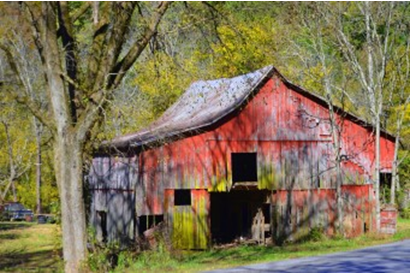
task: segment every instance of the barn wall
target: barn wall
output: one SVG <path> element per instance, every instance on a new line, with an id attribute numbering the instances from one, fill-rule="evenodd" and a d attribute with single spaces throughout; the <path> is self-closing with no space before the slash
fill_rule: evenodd
<path id="1" fill-rule="evenodd" d="M 342 188 L 343 210 L 343 214 L 344 232 L 347 237 L 354 237 L 359 235 L 365 232 L 371 231 L 375 231 L 376 226 L 375 209 L 375 195 L 374 190 L 372 185 L 344 185 Z"/>
<path id="2" fill-rule="evenodd" d="M 115 241 L 119 240 L 122 243 L 126 243 L 134 238 L 134 225 L 135 195 L 134 190 L 137 178 L 137 171 L 136 158 L 108 157 L 98 157 L 93 160 L 88 178 L 89 194 L 91 200 L 89 221 L 96 230 L 97 239 L 101 241 Z"/>
<path id="3" fill-rule="evenodd" d="M 165 189 L 203 189 L 212 192 L 226 192 L 232 190 L 231 152 L 257 152 L 258 183 L 257 188 L 282 191 L 291 189 L 296 190 L 296 199 L 309 200 L 308 197 L 298 197 L 298 193 L 322 200 L 318 206 L 301 207 L 304 211 L 309 207 L 313 210 L 295 213 L 298 217 L 309 216 L 306 226 L 311 227 L 316 220 L 324 216 L 325 229 L 332 230 L 331 224 L 334 220 L 334 212 L 336 176 L 328 109 L 311 100 L 297 92 L 290 89 L 281 81 L 274 76 L 239 113 L 214 130 L 166 144 L 161 147 L 144 152 L 140 157 L 147 158 L 145 165 L 141 165 L 141 174 L 146 188 L 151 187 L 147 194 L 143 194 L 146 203 L 153 202 L 152 207 L 160 207 L 163 202 L 161 192 Z M 336 116 L 338 122 L 341 126 L 342 140 L 340 153 L 348 159 L 341 163 L 345 185 L 360 185 L 370 183 L 374 166 L 374 140 L 372 132 L 352 122 Z M 188 208 L 168 209 L 165 214 L 170 215 L 175 230 L 185 230 L 194 223 L 192 211 Z M 390 161 L 393 155 L 393 143 L 381 137 L 381 157 L 383 169 L 387 171 L 391 169 Z M 359 233 L 365 226 L 359 222 L 358 214 L 355 219 L 347 206 L 346 221 L 347 235 Z M 183 232 L 183 245 L 193 246 L 191 237 L 187 232 Z M 350 192 L 349 196 L 355 204 L 359 199 L 363 204 L 365 199 Z M 308 230 L 304 226 L 297 231 L 303 233 Z M 320 195 L 310 189 L 320 189 Z M 372 221 L 366 222 L 367 228 L 372 225 Z M 147 208 L 147 213 L 154 210 Z M 159 214 L 160 209 L 153 209 Z"/>
<path id="4" fill-rule="evenodd" d="M 210 201 L 209 193 L 205 190 L 202 189 L 198 190 L 190 190 L 191 198 L 191 204 L 189 205 L 176 206 L 174 200 L 174 189 L 166 189 L 165 194 L 165 206 L 167 218 L 166 219 L 167 223 L 172 239 L 174 247 L 181 249 L 206 249 L 210 243 L 210 225 L 209 221 Z"/>
<path id="5" fill-rule="evenodd" d="M 136 187 L 136 212 L 137 216 L 148 215 L 162 215 L 164 206 L 164 189 L 166 188 L 164 184 L 165 180 L 164 179 L 165 176 L 162 152 L 162 146 L 160 148 L 149 150 L 138 155 L 138 177 Z"/>
<path id="6" fill-rule="evenodd" d="M 128 158 L 132 171 L 132 186 L 126 190 L 135 190 L 135 211 L 137 216 L 146 215 L 161 215 L 173 222 L 176 228 L 194 225 L 192 208 L 171 209 L 168 204 L 174 189 L 189 189 L 201 192 L 226 192 L 232 190 L 233 184 L 232 179 L 231 152 L 248 152 L 257 153 L 257 171 L 258 179 L 257 188 L 281 191 L 290 190 L 313 192 L 310 196 L 324 200 L 333 197 L 330 190 L 335 188 L 336 176 L 328 109 L 288 87 L 275 76 L 267 82 L 253 99 L 236 114 L 213 130 L 165 144 L 160 147 L 150 148 L 136 156 Z M 342 161 L 342 169 L 345 185 L 358 185 L 369 184 L 373 175 L 374 161 L 374 138 L 371 131 L 349 120 L 336 116 L 342 133 L 342 140 L 340 152 L 348 160 Z M 97 187 L 107 187 L 111 189 L 110 183 L 117 185 L 123 176 L 121 168 L 114 167 L 116 158 L 112 157 L 109 163 L 94 162 L 114 179 L 98 179 Z M 393 155 L 394 144 L 386 139 L 381 137 L 381 159 L 382 171 L 390 172 Z M 98 207 L 100 200 L 107 199 L 107 194 L 100 193 L 97 188 L 93 193 L 94 206 Z M 203 239 L 208 236 L 197 236 L 201 242 L 195 243 L 192 239 L 183 240 L 185 244 L 204 246 Z M 209 212 L 206 205 L 201 205 L 195 213 L 202 215 Z M 330 211 L 331 202 L 318 208 L 320 215 L 322 210 Z M 320 189 L 322 196 L 316 197 L 313 189 Z M 124 188 L 114 186 L 115 191 Z M 207 205 L 210 201 L 205 197 L 204 201 Z M 93 214 L 92 221 L 98 221 Z M 128 201 L 116 201 L 120 204 Z M 305 216 L 309 212 L 302 212 Z M 333 216 L 329 212 L 327 217 Z"/>
<path id="7" fill-rule="evenodd" d="M 294 191 L 280 190 L 276 191 L 272 196 L 272 208 L 273 238 L 274 242 L 279 243 L 289 240 L 294 241 L 303 240 L 309 233 L 311 229 L 315 228 L 329 235 L 335 234 L 337 221 L 336 208 L 336 191 L 333 189 L 319 189 L 315 190 L 292 190 Z M 345 236 L 350 237 L 357 236 L 375 228 L 375 220 L 373 216 L 374 201 L 372 187 L 371 185 L 347 185 L 342 187 L 343 203 L 343 219 Z"/>
<path id="8" fill-rule="evenodd" d="M 208 189 L 212 191 L 226 191 L 231 189 L 232 180 L 230 156 L 231 152 L 258 152 L 258 178 L 259 188 L 276 189 L 297 188 L 295 189 L 330 188 L 335 188 L 335 164 L 332 146 L 332 139 L 328 117 L 328 110 L 315 102 L 288 88 L 279 80 L 275 78 L 270 80 L 239 114 L 212 131 L 179 140 L 149 151 L 151 157 L 160 159 L 150 165 L 153 170 L 163 170 L 164 188 L 183 188 Z M 374 140 L 372 132 L 348 120 L 341 120 L 342 142 L 340 153 L 349 159 L 342 162 L 344 184 L 360 184 L 369 183 L 373 174 L 374 162 Z M 381 161 L 383 171 L 390 171 L 393 154 L 393 143 L 381 137 Z M 155 181 L 159 181 L 161 177 L 157 175 Z"/>

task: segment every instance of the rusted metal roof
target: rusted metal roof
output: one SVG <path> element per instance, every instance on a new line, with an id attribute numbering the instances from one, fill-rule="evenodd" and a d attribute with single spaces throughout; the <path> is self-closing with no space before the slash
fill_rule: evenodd
<path id="1" fill-rule="evenodd" d="M 146 128 L 138 132 L 114 138 L 108 145 L 120 148 L 130 145 L 133 146 L 139 146 L 143 145 L 189 132 L 199 130 L 216 122 L 242 105 L 253 92 L 258 87 L 271 76 L 274 70 L 274 66 L 268 66 L 259 70 L 243 75 L 228 79 L 226 78 L 214 80 L 202 81 L 194 82 L 176 102 L 156 121 Z"/>

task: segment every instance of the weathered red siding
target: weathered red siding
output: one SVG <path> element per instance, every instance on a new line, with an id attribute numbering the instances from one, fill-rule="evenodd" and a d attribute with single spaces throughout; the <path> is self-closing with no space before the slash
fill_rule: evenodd
<path id="1" fill-rule="evenodd" d="M 165 188 L 207 188 L 211 190 L 225 191 L 231 187 L 231 171 L 230 152 L 258 152 L 258 174 L 261 179 L 259 182 L 261 187 L 271 189 L 288 187 L 292 183 L 293 188 L 309 189 L 318 184 L 323 188 L 335 188 L 335 174 L 332 168 L 333 164 L 332 139 L 328 117 L 328 110 L 315 102 L 288 88 L 278 79 L 274 78 L 268 82 L 240 113 L 219 127 L 214 130 L 173 142 L 159 148 L 145 152 L 155 154 L 164 161 L 157 160 L 157 164 L 162 163 L 161 167 L 153 165 L 155 169 L 164 169 Z M 349 120 L 343 120 L 342 125 L 342 142 L 340 154 L 347 156 L 349 160 L 342 163 L 346 179 L 345 184 L 358 184 L 369 183 L 374 171 L 374 138 L 371 131 Z M 383 170 L 390 171 L 393 154 L 393 143 L 381 137 L 381 160 Z M 318 175 L 320 181 L 311 181 Z"/>
<path id="2" fill-rule="evenodd" d="M 258 164 L 258 189 L 284 190 L 288 189 L 309 191 L 296 191 L 293 201 L 297 202 L 293 210 L 314 208 L 315 213 L 297 212 L 293 215 L 305 215 L 311 217 L 305 225 L 312 227 L 318 217 L 327 218 L 325 228 L 330 234 L 334 227 L 335 215 L 335 182 L 334 159 L 332 147 L 332 137 L 330 129 L 328 109 L 297 92 L 289 89 L 280 79 L 273 77 L 239 113 L 223 124 L 213 130 L 179 140 L 142 154 L 146 157 L 152 157 L 150 167 L 156 170 L 164 170 L 162 181 L 165 189 L 207 189 L 211 191 L 229 191 L 232 186 L 232 179 L 230 155 L 234 152 L 256 152 Z M 340 153 L 349 159 L 342 163 L 345 185 L 360 185 L 371 182 L 374 170 L 374 137 L 371 131 L 351 121 L 336 115 L 337 120 L 341 124 L 342 142 Z M 369 194 L 370 186 L 350 188 L 346 186 L 343 192 L 350 201 L 345 206 L 345 228 L 347 236 L 353 236 L 373 227 L 372 211 L 370 205 L 373 201 Z M 393 143 L 381 137 L 381 161 L 383 170 L 390 171 L 393 154 Z M 298 202 L 309 202 L 311 197 L 326 204 L 319 207 L 304 206 Z M 146 198 L 160 202 L 158 191 L 153 189 Z M 160 186 L 159 176 L 152 175 L 148 182 Z M 319 192 L 311 189 L 322 188 Z M 152 172 L 148 168 L 143 172 Z M 306 194 L 311 194 L 308 200 Z M 159 157 L 163 160 L 154 160 Z"/>
<path id="3" fill-rule="evenodd" d="M 272 214 L 274 226 L 274 238 L 281 241 L 288 240 L 299 240 L 307 236 L 311 229 L 316 228 L 325 232 L 329 235 L 334 234 L 337 223 L 336 206 L 336 193 L 335 189 L 312 189 L 310 190 L 277 190 L 272 196 Z M 345 200 L 343 210 L 344 233 L 346 237 L 350 237 L 357 236 L 369 230 L 376 223 L 372 213 L 374 206 L 374 199 L 371 185 L 346 185 L 342 187 L 343 200 Z"/>
<path id="4" fill-rule="evenodd" d="M 397 227 L 397 214 L 398 212 L 396 208 L 391 206 L 390 206 L 383 208 L 381 211 L 381 233 L 386 234 L 392 234 L 396 233 Z"/>

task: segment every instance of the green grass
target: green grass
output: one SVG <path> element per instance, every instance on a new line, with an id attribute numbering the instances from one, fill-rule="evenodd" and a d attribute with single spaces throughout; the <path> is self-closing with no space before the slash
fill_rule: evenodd
<path id="1" fill-rule="evenodd" d="M 128 252 L 122 252 L 118 258 L 118 265 L 114 272 L 195 272 L 269 261 L 276 261 L 294 258 L 319 255 L 335 252 L 351 250 L 379 244 L 383 244 L 405 239 L 410 237 L 410 219 L 398 219 L 397 233 L 392 236 L 381 236 L 371 233 L 351 239 L 335 238 L 324 238 L 319 241 L 310 241 L 298 244 L 292 244 L 280 247 L 241 246 L 222 248 L 216 248 L 205 251 L 191 251 L 170 253 L 163 247 L 156 251 L 147 251 L 138 255 Z M 62 270 L 61 251 L 58 226 L 50 224 L 40 225 L 22 222 L 0 222 L 0 272 L 54 272 Z M 97 261 L 104 264 L 105 259 Z"/>
<path id="2" fill-rule="evenodd" d="M 173 253 L 173 255 L 168 253 L 148 252 L 140 256 L 133 262 L 127 261 L 131 265 L 125 268 L 122 264 L 115 272 L 155 272 L 164 272 L 168 271 L 177 272 L 195 272 L 214 269 L 232 267 L 261 262 L 285 260 L 295 258 L 318 255 L 363 248 L 369 246 L 388 243 L 405 239 L 410 238 L 410 219 L 398 219 L 397 233 L 392 236 L 382 236 L 371 233 L 350 239 L 338 238 L 324 238 L 319 241 L 310 241 L 298 244 L 291 244 L 281 247 L 243 246 L 239 246 L 222 249 L 213 249 L 206 251 Z"/>
<path id="3" fill-rule="evenodd" d="M 60 263 L 59 255 L 60 251 L 58 232 L 57 226 L 49 224 L 39 225 L 34 223 L 20 222 L 0 222 L 0 272 L 52 272 L 58 270 Z"/>

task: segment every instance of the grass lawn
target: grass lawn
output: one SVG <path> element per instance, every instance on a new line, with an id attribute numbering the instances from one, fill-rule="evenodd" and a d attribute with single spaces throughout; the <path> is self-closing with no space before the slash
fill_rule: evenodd
<path id="1" fill-rule="evenodd" d="M 144 253 L 137 256 L 127 252 L 121 253 L 118 259 L 118 266 L 113 272 L 195 272 L 243 265 L 268 261 L 274 261 L 356 249 L 374 245 L 387 243 L 410 238 L 410 220 L 398 219 L 397 233 L 393 236 L 378 236 L 372 233 L 351 239 L 334 238 L 330 239 L 325 238 L 319 241 L 314 241 L 297 244 L 292 244 L 280 247 L 240 246 L 225 248 L 217 248 L 205 251 L 170 253 L 163 249 Z M 34 223 L 17 222 L 0 222 L 0 272 L 57 272 L 62 271 L 61 250 L 58 226 L 50 224 L 39 225 Z M 97 262 L 103 264 L 106 260 L 102 259 Z"/>
<path id="2" fill-rule="evenodd" d="M 0 222 L 0 272 L 53 272 L 57 271 L 61 263 L 59 257 L 60 251 L 58 231 L 58 225 L 44 224 L 40 225 L 35 223 L 21 222 Z"/>
<path id="3" fill-rule="evenodd" d="M 238 266 L 255 263 L 284 260 L 287 259 L 325 254 L 336 252 L 358 249 L 370 246 L 392 242 L 410 238 L 410 219 L 398 219 L 397 233 L 393 236 L 382 236 L 371 233 L 350 239 L 336 238 L 325 238 L 319 241 L 313 241 L 297 244 L 292 244 L 280 247 L 240 246 L 222 249 L 213 249 L 206 251 L 180 253 L 176 258 L 166 252 L 157 251 L 143 254 L 135 261 L 130 263 L 129 267 L 119 267 L 116 272 L 150 272 L 164 272 L 168 271 L 179 272 L 193 272 Z"/>

